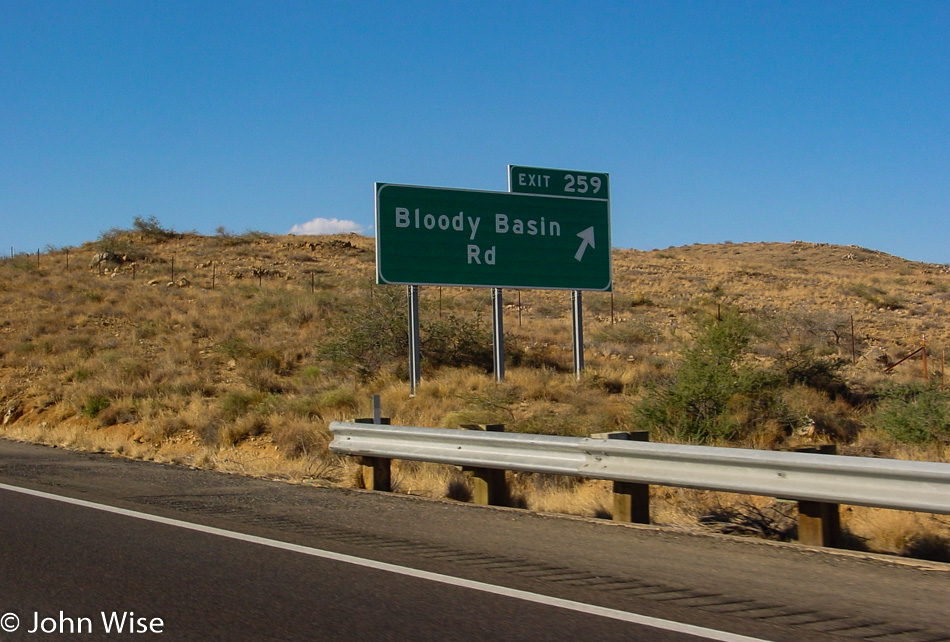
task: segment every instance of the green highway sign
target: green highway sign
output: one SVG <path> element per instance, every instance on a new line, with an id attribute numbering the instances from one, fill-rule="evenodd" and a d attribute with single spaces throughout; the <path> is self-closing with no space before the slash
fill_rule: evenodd
<path id="1" fill-rule="evenodd" d="M 505 192 L 476 191 L 376 183 L 377 279 L 379 283 L 394 284 L 546 289 L 610 290 L 612 285 L 609 204 L 608 200 Z M 606 192 L 606 181 L 599 186 Z"/>
<path id="2" fill-rule="evenodd" d="M 559 196 L 603 200 L 609 200 L 609 175 L 604 173 L 528 167 L 509 165 L 509 191 L 516 193 Z"/>

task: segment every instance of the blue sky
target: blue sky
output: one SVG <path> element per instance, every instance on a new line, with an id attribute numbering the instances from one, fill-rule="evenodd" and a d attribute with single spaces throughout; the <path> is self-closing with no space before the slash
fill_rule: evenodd
<path id="1" fill-rule="evenodd" d="M 347 221 L 372 234 L 375 181 L 505 191 L 509 164 L 609 172 L 614 247 L 648 249 L 695 243 L 800 240 L 860 245 L 918 260 L 950 264 L 950 2 L 816 2 L 723 1 L 617 2 L 185 2 L 0 0 L 0 246 L 21 250 L 78 245 L 113 227 L 130 227 L 134 216 L 155 216 L 167 227 L 213 234 L 220 225 L 235 232 L 333 228 L 332 219 Z"/>

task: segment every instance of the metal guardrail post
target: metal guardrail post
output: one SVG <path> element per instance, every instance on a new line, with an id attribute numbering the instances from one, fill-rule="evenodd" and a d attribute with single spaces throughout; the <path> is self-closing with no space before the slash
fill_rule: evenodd
<path id="1" fill-rule="evenodd" d="M 391 492 L 392 488 L 391 479 L 391 458 L 360 456 L 358 460 L 361 468 L 363 487 L 370 490 Z M 374 417 L 370 418 L 356 418 L 353 423 L 391 425 L 391 418 L 385 417 Z"/>
<path id="2" fill-rule="evenodd" d="M 799 543 L 812 546 L 831 547 L 841 547 L 841 529 L 839 504 L 813 501 L 798 501 L 798 539 Z M 795 452 L 807 452 L 825 454 L 836 454 L 836 445 L 821 445 L 817 448 L 797 448 Z"/>
<path id="3" fill-rule="evenodd" d="M 472 483 L 472 502 L 479 505 L 508 506 L 510 497 L 506 477 L 506 471 L 502 469 L 477 467 L 463 467 L 463 472 L 471 475 Z M 466 424 L 460 426 L 461 429 L 472 430 L 483 430 L 489 432 L 504 432 L 505 424 Z"/>
<path id="4" fill-rule="evenodd" d="M 612 498 L 613 502 L 612 511 L 612 521 L 646 524 L 651 523 L 649 494 L 650 488 L 649 484 L 629 482 L 614 481 Z M 622 432 L 624 431 L 594 434 L 590 437 L 606 439 L 618 439 L 649 442 L 649 431 Z"/>

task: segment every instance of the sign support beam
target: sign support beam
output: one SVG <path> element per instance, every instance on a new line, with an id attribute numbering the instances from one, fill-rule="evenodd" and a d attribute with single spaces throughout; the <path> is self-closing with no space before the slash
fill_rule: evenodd
<path id="1" fill-rule="evenodd" d="M 572 290 L 572 316 L 574 371 L 576 380 L 580 381 L 584 367 L 584 348 L 583 325 L 583 313 L 582 292 L 579 290 Z"/>
<path id="2" fill-rule="evenodd" d="M 504 382 L 505 374 L 504 339 L 504 321 L 503 292 L 501 288 L 491 288 L 492 312 L 493 354 L 493 359 L 495 382 Z"/>
<path id="3" fill-rule="evenodd" d="M 419 327 L 420 323 L 419 306 L 419 286 L 407 285 L 408 311 L 409 353 L 410 395 L 415 396 L 421 377 L 421 364 L 420 337 Z"/>

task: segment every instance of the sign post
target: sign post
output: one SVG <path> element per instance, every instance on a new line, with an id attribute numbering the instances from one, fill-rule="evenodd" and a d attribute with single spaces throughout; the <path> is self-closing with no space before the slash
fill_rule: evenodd
<path id="1" fill-rule="evenodd" d="M 503 382 L 505 374 L 504 347 L 504 323 L 503 290 L 500 288 L 491 288 L 492 315 L 492 334 L 493 340 L 492 349 L 493 355 L 494 377 L 496 382 Z"/>
<path id="2" fill-rule="evenodd" d="M 420 324 L 419 303 L 419 287 L 414 285 L 408 285 L 407 290 L 408 309 L 409 353 L 410 396 L 415 397 L 421 378 L 421 357 L 419 328 Z"/>

